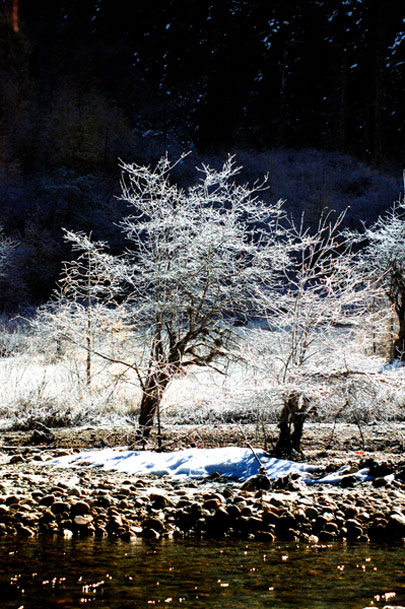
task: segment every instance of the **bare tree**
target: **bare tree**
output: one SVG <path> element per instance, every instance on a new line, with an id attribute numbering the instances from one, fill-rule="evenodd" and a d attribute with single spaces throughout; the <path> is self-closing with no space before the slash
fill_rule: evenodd
<path id="1" fill-rule="evenodd" d="M 375 224 L 368 228 L 361 234 L 357 234 L 358 241 L 365 244 L 360 256 L 360 268 L 365 276 L 371 276 L 379 282 L 395 314 L 398 327 L 398 332 L 393 343 L 391 360 L 405 361 L 405 199 L 401 200 L 389 210 L 386 214 L 379 217 Z"/>
<path id="2" fill-rule="evenodd" d="M 123 164 L 122 199 L 128 203 L 129 212 L 120 225 L 128 245 L 123 255 L 109 256 L 100 244 L 93 244 L 83 235 L 70 233 L 69 238 L 82 253 L 80 260 L 80 271 L 74 264 L 65 268 L 64 286 L 65 294 L 72 293 L 76 302 L 78 295 L 85 300 L 93 283 L 87 280 L 87 273 L 96 278 L 93 290 L 114 288 L 109 294 L 107 310 L 112 311 L 111 302 L 121 324 L 132 332 L 133 354 L 122 363 L 136 371 L 142 392 L 139 421 L 140 436 L 146 437 L 150 434 L 164 391 L 175 375 L 185 373 L 191 366 L 208 366 L 224 373 L 227 360 L 232 356 L 233 324 L 245 320 L 257 311 L 256 288 L 265 267 L 263 254 L 265 250 L 267 274 L 283 263 L 284 251 L 279 242 L 281 204 L 265 205 L 258 199 L 265 182 L 250 186 L 237 184 L 235 178 L 239 170 L 231 157 L 218 171 L 206 166 L 199 169 L 200 181 L 185 192 L 170 181 L 170 173 L 173 166 L 166 156 L 154 168 Z M 88 331 L 84 347 L 94 352 Z M 93 272 L 84 266 L 90 251 Z M 117 285 L 121 289 L 117 298 Z M 99 352 L 100 356 L 111 357 Z"/>
<path id="3" fill-rule="evenodd" d="M 36 316 L 30 323 L 40 336 L 45 337 L 47 343 L 53 342 L 55 346 L 56 356 L 63 355 L 65 344 L 70 344 L 85 349 L 86 355 L 85 384 L 90 388 L 93 375 L 93 357 L 97 350 L 100 337 L 105 337 L 116 323 L 114 312 L 114 298 L 119 291 L 119 286 L 114 285 L 111 276 L 106 274 L 111 257 L 107 252 L 107 243 L 92 241 L 91 236 L 70 231 L 65 231 L 65 240 L 71 243 L 73 252 L 77 254 L 72 260 L 64 262 L 61 277 L 50 301 L 39 309 Z M 110 357 L 108 349 L 104 357 Z"/>
<path id="4" fill-rule="evenodd" d="M 315 230 L 291 223 L 285 235 L 288 241 L 288 258 L 280 273 L 278 284 L 278 295 L 275 304 L 273 278 L 269 296 L 265 284 L 260 294 L 266 310 L 271 310 L 268 320 L 269 329 L 256 334 L 251 359 L 259 360 L 255 352 L 260 351 L 264 368 L 274 375 L 274 391 L 279 393 L 281 403 L 279 422 L 279 435 L 275 449 L 277 455 L 299 451 L 305 420 L 322 400 L 328 376 L 332 378 L 336 375 L 336 367 L 339 361 L 343 377 L 351 372 L 346 361 L 348 350 L 353 349 L 353 341 L 371 320 L 372 313 L 369 309 L 375 288 L 360 275 L 356 274 L 352 238 L 342 230 L 344 214 L 336 215 L 327 212 L 320 220 Z"/>
<path id="5" fill-rule="evenodd" d="M 17 246 L 16 241 L 5 236 L 3 232 L 3 228 L 4 227 L 0 226 L 0 276 L 1 276 L 8 272 L 11 262 L 11 258 L 14 251 Z"/>
<path id="6" fill-rule="evenodd" d="M 2 225 L 0 227 L 0 279 L 4 279 L 5 281 L 12 289 L 21 287 L 18 285 L 17 287 L 18 279 L 14 282 L 11 282 L 10 272 L 12 269 L 15 262 L 15 254 L 18 243 L 4 234 Z M 7 309 L 7 299 L 2 290 L 2 296 L 0 299 L 1 308 Z"/>
<path id="7" fill-rule="evenodd" d="M 102 325 L 105 333 L 107 320 L 111 319 L 109 307 L 118 290 L 118 286 L 113 283 L 105 271 L 111 258 L 106 252 L 106 244 L 102 242 L 94 242 L 84 234 L 76 234 L 70 231 L 65 231 L 65 239 L 72 244 L 73 251 L 80 251 L 79 255 L 71 261 L 64 263 L 62 277 L 59 283 L 58 296 L 58 309 L 63 311 L 63 303 L 67 308 L 71 340 L 81 329 L 80 342 L 84 339 L 86 352 L 86 382 L 89 387 L 92 379 L 92 356 L 95 349 L 94 341 L 96 333 L 100 333 L 100 325 Z M 77 339 L 72 341 L 79 343 Z"/>

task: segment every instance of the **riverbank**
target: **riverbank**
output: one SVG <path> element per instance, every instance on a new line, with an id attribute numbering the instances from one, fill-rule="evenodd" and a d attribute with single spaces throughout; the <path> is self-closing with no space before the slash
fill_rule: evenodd
<path id="1" fill-rule="evenodd" d="M 405 449 L 405 423 L 388 422 L 357 425 L 345 423 L 332 424 L 311 422 L 305 425 L 301 446 L 304 455 L 311 459 L 326 456 L 333 459 L 360 451 L 390 455 L 402 455 Z M 137 440 L 137 431 L 135 422 L 124 427 L 104 427 L 96 426 L 48 428 L 38 423 L 36 428 L 25 431 L 0 431 L 0 449 L 33 446 L 80 449 L 124 446 L 154 450 L 158 448 L 158 440 L 155 428 L 148 442 L 143 445 Z M 213 448 L 227 446 L 246 446 L 246 441 L 270 451 L 275 445 L 278 434 L 278 424 L 230 423 L 223 423 L 192 425 L 179 424 L 175 425 L 165 421 L 162 425 L 161 440 L 162 450 L 179 450 L 192 447 L 203 448 Z"/>
<path id="2" fill-rule="evenodd" d="M 338 485 L 306 485 L 296 473 L 271 482 L 259 476 L 242 483 L 214 476 L 202 479 L 172 479 L 168 477 L 139 476 L 83 466 L 72 469 L 60 469 L 49 463 L 56 457 L 106 442 L 103 438 L 107 431 L 83 430 L 80 436 L 65 431 L 65 446 L 58 446 L 62 441 L 62 436 L 53 440 L 53 446 L 26 446 L 29 436 L 5 434 L 0 451 L 0 535 L 17 535 L 23 537 L 40 535 L 113 537 L 129 541 L 138 537 L 146 539 L 184 538 L 230 538 L 272 541 L 276 540 L 321 543 L 342 540 L 361 542 L 397 541 L 405 537 L 405 462 L 401 449 L 392 452 L 392 445 L 380 451 L 342 449 L 342 442 L 353 441 L 352 430 L 347 428 L 338 430 L 340 444 L 326 451 L 320 438 L 317 449 L 314 445 L 306 460 L 319 466 L 319 472 L 324 474 L 338 470 L 343 464 L 349 467 Z M 351 474 L 363 467 L 368 467 L 373 480 L 361 482 Z M 251 430 L 243 430 L 253 442 Z M 373 439 L 374 447 L 379 440 L 376 434 Z M 87 445 L 80 447 L 74 445 L 80 442 Z"/>

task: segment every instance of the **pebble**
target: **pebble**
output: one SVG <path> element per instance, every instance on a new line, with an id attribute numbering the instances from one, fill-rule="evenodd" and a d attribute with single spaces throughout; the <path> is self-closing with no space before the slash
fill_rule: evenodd
<path id="1" fill-rule="evenodd" d="M 61 470 L 46 464 L 45 455 L 39 461 L 37 453 L 23 455 L 25 460 L 9 459 L 0 469 L 0 536 L 12 534 L 25 538 L 40 534 L 74 537 L 96 536 L 117 538 L 126 541 L 139 537 L 150 540 L 173 538 L 230 538 L 252 540 L 268 543 L 278 540 L 298 540 L 310 543 L 344 540 L 358 542 L 397 540 L 405 537 L 405 484 L 398 477 L 392 483 L 380 474 L 393 477 L 393 468 L 388 464 L 373 463 L 374 470 L 381 476 L 373 482 L 345 484 L 336 486 L 305 486 L 293 476 L 287 476 L 275 483 L 266 482 L 257 476 L 243 484 L 218 478 L 182 482 L 165 478 L 131 476 L 126 473 L 104 471 L 99 468 L 75 470 Z M 386 483 L 374 482 L 381 479 Z"/>

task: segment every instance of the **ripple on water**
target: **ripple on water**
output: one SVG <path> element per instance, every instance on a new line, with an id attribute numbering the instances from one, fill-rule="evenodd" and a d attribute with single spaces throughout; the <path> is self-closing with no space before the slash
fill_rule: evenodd
<path id="1" fill-rule="evenodd" d="M 48 609 L 58 606 L 74 608 L 88 604 L 94 608 L 121 609 L 156 605 L 198 609 L 331 609 L 361 609 L 367 607 L 379 608 L 405 605 L 405 545 L 386 546 L 335 544 L 312 545 L 233 542 L 151 542 L 139 541 L 129 544 L 111 540 L 77 539 L 66 540 L 49 538 L 21 540 L 3 537 L 0 541 L 0 587 L 2 591 L 2 609 L 25 607 L 32 609 Z"/>

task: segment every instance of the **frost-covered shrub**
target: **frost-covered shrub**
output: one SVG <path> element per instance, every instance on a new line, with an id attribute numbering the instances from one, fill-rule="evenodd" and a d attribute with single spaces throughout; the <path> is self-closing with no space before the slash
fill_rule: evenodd
<path id="1" fill-rule="evenodd" d="M 359 271 L 366 278 L 370 277 L 380 284 L 382 290 L 391 306 L 392 316 L 392 345 L 391 360 L 405 361 L 405 197 L 387 212 L 379 217 L 373 225 L 361 233 L 353 233 L 355 238 L 364 246 L 359 255 L 358 266 Z"/>

